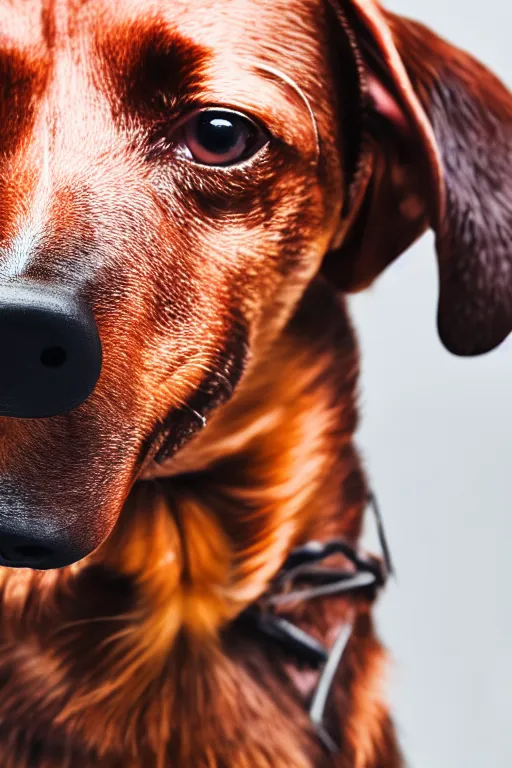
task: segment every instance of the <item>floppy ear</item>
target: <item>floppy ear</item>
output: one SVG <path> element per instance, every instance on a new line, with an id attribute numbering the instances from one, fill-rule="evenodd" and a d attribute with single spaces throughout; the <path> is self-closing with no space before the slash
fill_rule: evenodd
<path id="1" fill-rule="evenodd" d="M 354 291 L 366 287 L 377 275 L 430 226 L 435 232 L 439 271 L 438 330 L 445 347 L 457 355 L 476 355 L 490 350 L 502 342 L 512 329 L 512 95 L 497 78 L 470 56 L 437 37 L 424 26 L 382 10 L 374 0 L 331 0 L 356 58 L 363 121 L 358 162 L 349 195 L 349 210 L 332 249 L 327 255 L 323 269 L 341 290 Z"/>

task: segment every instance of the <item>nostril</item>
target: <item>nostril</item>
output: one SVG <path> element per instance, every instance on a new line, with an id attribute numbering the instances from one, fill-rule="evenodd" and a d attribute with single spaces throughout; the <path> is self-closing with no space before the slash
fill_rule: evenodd
<path id="1" fill-rule="evenodd" d="M 53 346 L 46 348 L 41 352 L 40 359 L 43 366 L 50 368 L 59 368 L 65 363 L 67 356 L 66 351 L 63 347 L 57 346 Z"/>

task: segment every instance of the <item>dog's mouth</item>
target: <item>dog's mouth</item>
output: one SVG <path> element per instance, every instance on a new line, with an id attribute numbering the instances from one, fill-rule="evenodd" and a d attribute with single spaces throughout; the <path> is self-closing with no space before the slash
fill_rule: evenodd
<path id="1" fill-rule="evenodd" d="M 241 327 L 229 332 L 229 343 L 224 344 L 199 382 L 179 407 L 174 406 L 162 417 L 154 420 L 145 438 L 136 437 L 137 416 L 128 415 L 128 406 L 116 413 L 114 408 L 102 418 L 101 405 L 104 399 L 98 397 L 64 419 L 6 420 L 0 446 L 0 566 L 44 570 L 60 568 L 84 561 L 102 548 L 122 515 L 134 485 L 166 472 L 165 462 L 171 458 L 199 431 L 206 427 L 210 413 L 230 398 L 245 369 L 247 356 L 247 336 Z M 137 413 L 136 403 L 130 413 Z"/>

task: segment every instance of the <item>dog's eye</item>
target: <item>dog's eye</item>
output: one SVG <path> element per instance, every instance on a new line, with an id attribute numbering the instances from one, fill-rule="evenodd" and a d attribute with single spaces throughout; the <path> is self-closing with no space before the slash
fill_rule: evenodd
<path id="1" fill-rule="evenodd" d="M 193 115 L 181 128 L 180 144 L 187 158 L 203 165 L 216 166 L 227 166 L 234 165 L 248 158 L 254 154 L 268 141 L 268 137 L 263 130 L 247 117 L 238 113 L 225 110 L 207 109 Z"/>

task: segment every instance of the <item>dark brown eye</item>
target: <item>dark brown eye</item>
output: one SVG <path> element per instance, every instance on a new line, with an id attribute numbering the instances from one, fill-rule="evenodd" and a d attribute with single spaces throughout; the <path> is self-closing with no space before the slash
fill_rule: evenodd
<path id="1" fill-rule="evenodd" d="M 215 166 L 227 166 L 234 165 L 248 158 L 257 152 L 268 140 L 267 134 L 252 121 L 241 114 L 227 110 L 213 109 L 208 109 L 197 113 L 188 120 L 181 128 L 181 139 L 180 143 L 187 157 L 191 160 L 204 165 Z"/>

